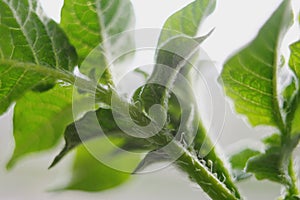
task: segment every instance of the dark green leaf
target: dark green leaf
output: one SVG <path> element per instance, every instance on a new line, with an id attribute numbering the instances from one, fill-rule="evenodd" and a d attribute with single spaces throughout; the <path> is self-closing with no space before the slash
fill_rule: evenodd
<path id="1" fill-rule="evenodd" d="M 151 165 L 159 162 L 163 162 L 171 160 L 170 156 L 163 151 L 161 150 L 156 150 L 148 153 L 146 155 L 133 172 L 133 173 L 137 173 L 142 171 L 143 170 L 147 167 Z"/>
<path id="2" fill-rule="evenodd" d="M 87 113 L 79 120 L 74 122 L 67 126 L 64 135 L 65 141 L 66 143 L 64 149 L 60 153 L 54 160 L 50 167 L 52 167 L 58 163 L 66 154 L 74 148 L 79 145 L 83 142 L 93 138 L 100 137 L 104 136 L 104 133 L 109 135 L 113 135 L 115 133 L 120 132 L 119 128 L 116 125 L 113 120 L 113 116 L 109 110 L 99 109 L 97 112 L 91 111 Z M 103 122 L 100 127 L 100 122 Z"/>
<path id="3" fill-rule="evenodd" d="M 262 125 L 268 125 L 277 127 L 282 130 L 283 124 L 277 97 L 277 73 L 278 71 L 280 56 L 279 50 L 281 41 L 285 33 L 291 24 L 292 18 L 292 12 L 289 0 L 285 0 L 274 13 L 261 29 L 255 39 L 248 45 L 229 59 L 225 64 L 221 77 L 225 87 L 226 94 L 234 100 L 235 109 L 239 113 L 246 115 L 253 126 Z"/>
<path id="4" fill-rule="evenodd" d="M 13 1 L 0 0 L 0 34 L 1 32 L 0 42 L 0 114 L 4 112 L 12 102 L 20 98 L 27 91 L 42 83 L 49 83 L 53 84 L 55 80 L 61 78 L 59 74 L 64 74 L 64 71 L 72 71 L 77 61 L 77 57 L 74 49 L 69 43 L 65 35 L 55 22 L 43 16 L 37 16 L 37 10 L 41 14 L 41 9 L 35 0 L 26 0 L 22 1 L 12 0 Z"/>
<path id="5" fill-rule="evenodd" d="M 54 160 L 50 167 L 52 167 L 58 163 L 66 154 L 79 145 L 86 141 L 100 137 L 106 136 L 112 138 L 119 138 L 123 140 L 123 144 L 119 147 L 128 150 L 132 150 L 149 149 L 149 148 L 143 139 L 134 138 L 122 132 L 122 131 L 115 122 L 115 120 L 112 111 L 109 109 L 103 109 L 101 108 L 96 111 L 91 111 L 87 113 L 79 120 L 74 122 L 67 126 L 64 135 L 65 141 L 66 143 L 64 148 Z"/>
<path id="6" fill-rule="evenodd" d="M 295 196 L 287 196 L 283 199 L 286 200 L 300 200 L 300 196 L 293 195 Z M 280 200 L 280 199 L 279 198 L 279 200 Z"/>

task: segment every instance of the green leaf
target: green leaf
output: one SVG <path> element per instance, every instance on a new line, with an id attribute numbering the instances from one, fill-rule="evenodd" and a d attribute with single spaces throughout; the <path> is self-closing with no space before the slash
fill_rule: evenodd
<path id="1" fill-rule="evenodd" d="M 111 82 L 111 77 L 110 72 L 106 71 L 108 59 L 106 58 L 115 58 L 116 54 L 119 57 L 120 52 L 127 50 L 134 50 L 134 40 L 132 32 L 123 33 L 133 28 L 135 18 L 132 5 L 129 0 L 69 0 L 65 0 L 62 12 L 61 25 L 69 37 L 71 42 L 76 48 L 79 58 L 79 65 L 82 65 L 81 72 L 87 75 L 95 80 L 99 80 L 103 70 L 106 70 L 104 74 L 104 78 L 100 79 L 105 82 Z M 88 61 L 83 63 L 83 62 L 88 57 Z M 93 55 L 88 55 L 92 52 Z M 121 35 L 116 35 L 121 33 Z"/>
<path id="2" fill-rule="evenodd" d="M 72 123 L 68 125 L 64 133 L 65 142 L 65 146 L 59 154 L 55 158 L 53 162 L 50 167 L 50 168 L 54 166 L 70 151 L 79 145 L 83 142 L 95 138 L 104 136 L 104 133 L 111 135 L 120 131 L 114 122 L 111 114 L 108 110 L 103 109 L 99 108 L 97 112 L 91 111 L 87 113 L 79 120 Z M 105 123 L 101 123 L 100 127 L 100 121 Z"/>
<path id="3" fill-rule="evenodd" d="M 91 111 L 86 113 L 81 119 L 74 122 L 68 125 L 64 133 L 65 142 L 65 146 L 59 154 L 55 158 L 53 162 L 50 167 L 50 168 L 54 166 L 68 153 L 73 149 L 83 143 L 83 142 L 105 136 L 112 138 L 118 138 L 123 140 L 123 142 L 119 147 L 128 150 L 133 150 L 148 149 L 152 147 L 143 139 L 135 138 L 128 135 L 121 130 L 116 123 L 113 115 L 111 109 L 103 109 L 101 108 L 96 111 Z"/>
<path id="4" fill-rule="evenodd" d="M 74 190 L 99 191 L 115 187 L 123 183 L 129 179 L 130 173 L 121 172 L 109 166 L 105 165 L 105 163 L 101 163 L 101 159 L 98 159 L 97 155 L 92 155 L 86 148 L 86 147 L 81 145 L 77 148 L 75 160 L 74 165 L 72 171 L 72 177 L 70 182 L 65 189 Z M 109 144 L 100 139 L 90 141 L 86 145 L 90 148 L 94 148 L 95 152 L 99 152 L 103 155 L 109 155 L 111 152 L 111 148 Z M 112 158 L 111 159 L 120 165 L 125 166 L 133 170 L 136 166 L 139 161 L 134 159 L 128 158 L 128 156 L 119 155 Z"/>
<path id="5" fill-rule="evenodd" d="M 295 196 L 297 195 L 293 196 L 287 196 L 283 199 L 286 200 L 300 200 L 300 196 Z"/>
<path id="6" fill-rule="evenodd" d="M 142 107 L 147 113 L 152 105 L 159 104 L 163 106 L 168 111 L 170 119 L 173 123 L 172 127 L 176 128 L 177 124 L 182 116 L 182 112 L 186 113 L 183 117 L 186 119 L 182 123 L 186 124 L 186 128 L 197 127 L 198 122 L 197 111 L 192 101 L 190 92 L 186 87 L 182 78 L 188 80 L 187 75 L 195 60 L 198 60 L 198 47 L 210 34 L 210 33 L 203 37 L 194 38 L 198 31 L 201 24 L 209 14 L 213 12 L 216 2 L 215 0 L 196 0 L 169 17 L 164 24 L 160 36 L 158 44 L 158 49 L 156 53 L 156 65 L 152 74 L 147 82 L 150 83 L 145 85 L 142 89 L 137 91 L 134 100 L 142 103 Z M 187 109 L 182 111 L 179 106 L 179 98 L 181 102 L 186 104 L 181 106 Z M 196 118 L 191 120 L 186 114 L 190 115 L 194 115 Z M 173 89 L 177 91 L 176 95 L 169 90 Z M 192 130 L 179 130 L 187 132 Z M 155 82 L 159 84 L 151 84 Z M 166 68 L 162 66 L 168 66 Z"/>
<path id="7" fill-rule="evenodd" d="M 292 121 L 291 136 L 294 137 L 294 135 L 297 139 L 297 136 L 299 141 L 300 131 L 300 102 L 298 102 L 297 107 L 295 111 L 293 120 Z"/>
<path id="8" fill-rule="evenodd" d="M 285 112 L 286 113 L 290 113 L 290 111 L 294 109 L 293 106 L 293 98 L 294 100 L 296 93 L 297 95 L 297 79 L 296 81 L 294 77 L 291 77 L 291 82 L 286 86 L 282 92 L 283 102 L 283 108 Z"/>
<path id="9" fill-rule="evenodd" d="M 137 91 L 134 99 L 142 103 L 142 105 L 147 113 L 151 105 L 160 104 L 167 109 L 168 99 L 170 95 L 170 90 L 176 81 L 178 73 L 188 68 L 192 67 L 190 62 L 197 56 L 199 46 L 210 34 L 210 33 L 203 37 L 194 38 L 198 31 L 201 23 L 203 22 L 208 15 L 212 13 L 215 7 L 215 0 L 197 0 L 178 11 L 168 18 L 163 27 L 158 44 L 158 49 L 156 55 L 156 65 L 153 72 L 147 82 L 156 84 L 149 84 L 142 88 L 143 93 Z"/>
<path id="10" fill-rule="evenodd" d="M 143 170 L 147 167 L 153 164 L 160 162 L 170 161 L 172 160 L 169 155 L 165 152 L 161 150 L 154 150 L 156 151 L 151 151 L 147 153 L 143 159 L 136 168 L 133 172 L 133 174 L 140 172 Z"/>
<path id="11" fill-rule="evenodd" d="M 294 104 L 292 104 L 290 109 L 292 114 L 292 119 L 289 119 L 292 121 L 291 126 L 291 135 L 296 137 L 300 136 L 300 100 L 299 102 L 300 94 L 299 86 L 298 84 L 298 88 L 294 88 L 294 92 L 295 91 L 298 93 L 294 96 Z M 290 46 L 291 54 L 289 62 L 289 65 L 292 70 L 295 74 L 298 82 L 297 82 L 299 85 L 300 77 L 300 41 L 298 41 Z"/>
<path id="12" fill-rule="evenodd" d="M 241 114 L 246 115 L 252 126 L 263 125 L 268 125 L 278 127 L 279 129 L 283 129 L 283 122 L 277 97 L 277 73 L 280 66 L 280 56 L 279 50 L 281 41 L 288 28 L 290 27 L 292 20 L 292 12 L 289 0 L 285 0 L 273 14 L 261 29 L 255 39 L 248 45 L 233 56 L 225 63 L 221 76 L 222 81 L 223 81 L 226 93 L 234 102 L 236 111 Z"/>
<path id="13" fill-rule="evenodd" d="M 260 152 L 255 150 L 250 149 L 246 149 L 238 153 L 231 156 L 230 161 L 232 168 L 235 169 L 243 170 L 245 168 L 246 164 L 249 159 L 250 158 L 259 154 L 260 154 Z"/>
<path id="14" fill-rule="evenodd" d="M 194 85 L 194 83 L 190 81 L 189 72 L 192 67 L 198 67 L 193 65 L 199 60 L 198 53 L 198 45 L 211 34 L 210 33 L 203 37 L 199 38 L 190 38 L 195 36 L 201 23 L 214 9 L 215 5 L 215 1 L 208 1 L 202 0 L 200 1 L 195 1 L 190 4 L 170 17 L 163 27 L 170 30 L 163 30 L 161 34 L 156 57 L 156 65 L 152 74 L 149 79 L 147 84 L 141 89 L 136 92 L 134 97 L 135 101 L 142 103 L 142 107 L 147 113 L 153 105 L 158 104 L 163 106 L 168 112 L 170 120 L 167 125 L 172 128 L 178 133 L 185 133 L 176 135 L 177 139 L 184 145 L 191 145 L 193 139 L 193 144 L 189 148 L 198 153 L 203 146 L 207 146 L 207 152 L 202 154 L 206 156 L 199 156 L 198 159 L 206 163 L 207 169 L 211 169 L 210 173 L 215 173 L 221 185 L 227 189 L 239 199 L 239 193 L 222 161 L 217 155 L 210 140 L 206 136 L 206 132 L 199 120 L 197 105 L 194 98 L 189 84 Z M 188 79 L 188 85 L 183 81 Z M 184 26 L 188 24 L 192 26 Z M 176 94 L 172 93 L 176 90 Z M 162 66 L 168 66 L 167 68 Z"/>
<path id="15" fill-rule="evenodd" d="M 284 172 L 283 164 L 282 159 L 282 152 L 280 148 L 274 147 L 275 148 L 270 148 L 263 154 L 250 158 L 250 159 L 247 164 L 246 171 L 254 174 L 257 179 L 260 180 L 266 179 L 286 185 L 287 183 L 288 185 L 288 178 Z"/>
<path id="16" fill-rule="evenodd" d="M 245 172 L 245 168 L 248 160 L 252 157 L 256 156 L 256 155 L 260 154 L 260 152 L 252 149 L 247 148 L 235 154 L 230 157 L 230 163 L 233 170 L 233 176 L 234 176 L 236 181 L 240 181 L 250 177 L 252 175 L 250 174 Z"/>
<path id="17" fill-rule="evenodd" d="M 200 27 L 200 26 L 207 16 L 211 14 L 214 10 L 216 5 L 216 1 L 214 0 L 196 0 L 191 3 L 185 7 L 178 11 L 168 18 L 166 22 L 164 24 L 163 29 L 160 36 L 159 43 L 158 47 L 159 46 L 166 42 L 166 41 L 175 37 L 182 34 L 192 37 L 194 37 L 197 33 Z"/>
<path id="18" fill-rule="evenodd" d="M 252 126 L 262 125 L 275 127 L 279 131 L 279 135 L 274 135 L 264 140 L 264 142 L 267 146 L 265 153 L 252 157 L 247 163 L 246 171 L 254 174 L 258 180 L 267 179 L 281 184 L 286 187 L 287 194 L 294 195 L 298 194 L 296 183 L 296 179 L 293 171 L 292 154 L 299 141 L 299 136 L 296 129 L 298 129 L 296 124 L 299 122 L 296 115 L 299 96 L 298 85 L 299 80 L 297 80 L 290 74 L 283 74 L 282 69 L 284 66 L 284 59 L 280 54 L 281 42 L 287 31 L 292 24 L 293 14 L 290 0 L 284 0 L 270 18 L 260 30 L 255 39 L 248 45 L 233 56 L 225 63 L 221 78 L 224 83 L 225 90 L 228 96 L 234 101 L 234 105 L 237 112 L 246 116 Z M 289 75 L 290 84 L 282 91 L 278 86 L 280 78 L 287 78 L 281 75 Z M 290 60 L 290 65 L 296 63 L 295 56 L 292 51 L 292 57 Z M 291 66 L 297 77 L 297 66 Z"/>
<path id="19" fill-rule="evenodd" d="M 162 105 L 168 111 L 168 102 L 171 95 L 171 91 L 176 84 L 176 80 L 182 84 L 182 78 L 178 77 L 178 73 L 187 73 L 192 66 L 194 60 L 196 60 L 198 55 L 199 46 L 210 34 L 210 33 L 202 37 L 193 38 L 196 34 L 202 21 L 214 10 L 215 5 L 215 1 L 197 0 L 185 7 L 168 18 L 163 27 L 160 37 L 156 54 L 156 64 L 152 73 L 147 82 L 148 84 L 136 91 L 134 96 L 134 100 L 140 102 L 144 110 L 148 112 L 151 107 L 156 104 Z M 185 26 L 185 24 L 194 24 L 191 26 Z M 178 84 L 180 88 L 180 84 Z"/>
<path id="20" fill-rule="evenodd" d="M 284 168 L 287 167 L 288 163 L 285 163 L 284 160 L 285 155 L 285 151 L 281 146 L 281 137 L 279 134 L 275 133 L 267 137 L 262 140 L 265 145 L 266 145 L 266 149 L 265 153 L 259 153 L 258 152 L 256 156 L 251 156 L 251 157 L 248 161 L 246 167 L 246 171 L 250 173 L 253 173 L 258 180 L 268 179 L 269 180 L 283 184 L 288 184 L 288 178 L 284 171 Z"/>
<path id="21" fill-rule="evenodd" d="M 300 79 L 300 41 L 298 41 L 291 45 L 290 46 L 291 53 L 289 63 L 290 68 L 292 69 L 299 81 Z"/>
<path id="22" fill-rule="evenodd" d="M 30 153 L 43 151 L 52 148 L 56 145 L 63 134 L 65 127 L 74 120 L 72 109 L 73 87 L 69 86 L 63 86 L 57 85 L 52 89 L 44 93 L 28 92 L 17 103 L 14 110 L 14 116 L 13 120 L 15 145 L 14 153 L 7 166 L 9 169 L 22 157 Z M 86 99 L 80 98 L 82 99 L 74 100 L 79 109 L 80 105 L 84 111 L 84 107 Z"/>
<path id="23" fill-rule="evenodd" d="M 182 75 L 178 78 L 178 74 L 184 69 L 192 67 L 191 63 L 191 59 L 194 58 L 201 43 L 206 37 L 206 36 L 194 39 L 187 37 L 183 36 L 179 36 L 173 39 L 172 39 L 159 49 L 158 51 L 155 68 L 151 75 L 147 81 L 148 83 L 144 87 L 137 90 L 134 96 L 135 101 L 139 101 L 147 113 L 153 105 L 157 104 L 162 105 L 166 110 L 168 107 L 168 100 L 171 94 L 171 91 L 174 87 L 177 78 L 182 81 L 186 81 L 182 77 Z"/>
<path id="24" fill-rule="evenodd" d="M 276 134 L 273 134 L 267 137 L 262 140 L 265 145 L 266 145 L 267 149 L 274 147 L 281 147 L 282 141 L 281 143 L 281 138 L 279 134 L 275 133 Z"/>
<path id="25" fill-rule="evenodd" d="M 60 78 L 61 74 L 66 74 L 62 71 L 72 71 L 77 62 L 77 58 L 75 50 L 69 43 L 67 38 L 63 32 L 55 22 L 43 16 L 36 14 L 41 13 L 41 9 L 35 0 L 26 0 L 22 1 L 12 0 L 13 1 L 0 0 L 0 34 L 1 32 L 0 42 L 0 114 L 6 111 L 12 102 L 17 100 L 29 90 L 37 86 L 41 83 L 49 85 L 53 85 L 56 79 Z"/>

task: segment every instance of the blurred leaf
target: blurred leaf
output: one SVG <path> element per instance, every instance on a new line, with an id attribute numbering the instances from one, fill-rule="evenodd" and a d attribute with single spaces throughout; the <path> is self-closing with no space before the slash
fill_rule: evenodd
<path id="1" fill-rule="evenodd" d="M 70 45 L 66 36 L 55 22 L 42 15 L 41 9 L 35 0 L 28 0 L 20 1 L 12 0 L 13 1 L 0 0 L 0 31 L 1 35 L 0 40 L 0 115 L 15 101 L 22 97 L 27 91 L 32 89 L 39 90 L 50 88 L 55 84 L 55 80 L 68 77 L 77 63 L 77 56 L 74 48 Z M 44 83 L 44 87 L 38 87 L 40 83 Z"/>
<path id="2" fill-rule="evenodd" d="M 96 191 L 100 191 L 118 186 L 128 180 L 130 176 L 130 173 L 123 172 L 119 171 L 112 166 L 108 166 L 104 163 L 96 156 L 91 154 L 89 150 L 87 150 L 93 147 L 93 152 L 101 152 L 102 155 L 109 155 L 111 151 L 111 147 L 108 143 L 101 139 L 93 140 L 85 144 L 86 146 L 79 146 L 76 151 L 76 155 L 74 164 L 72 172 L 72 177 L 70 182 L 65 189 L 76 190 Z M 119 167 L 121 164 L 123 167 L 127 166 L 128 168 L 133 170 L 136 166 L 139 161 L 140 160 L 136 160 L 120 155 L 109 158 L 110 162 L 115 161 Z M 85 149 L 87 145 L 88 149 Z"/>
<path id="3" fill-rule="evenodd" d="M 52 90 L 42 93 L 29 92 L 16 104 L 14 112 L 14 136 L 16 145 L 13 156 L 8 164 L 8 168 L 12 167 L 16 160 L 29 153 L 51 148 L 55 145 L 61 136 L 64 130 L 64 125 L 70 123 L 73 119 L 72 112 L 72 87 L 63 87 L 57 86 Z"/>
<path id="4" fill-rule="evenodd" d="M 236 111 L 247 116 L 249 121 L 253 126 L 262 125 L 268 125 L 277 127 L 281 130 L 283 126 L 277 96 L 277 73 L 279 65 L 279 50 L 281 41 L 288 28 L 290 27 L 292 20 L 292 12 L 289 0 L 285 0 L 273 14 L 261 29 L 255 39 L 248 45 L 233 56 L 225 63 L 221 76 L 225 89 L 227 95 L 233 99 Z"/>
<path id="5" fill-rule="evenodd" d="M 281 147 L 281 138 L 279 134 L 275 133 L 276 134 L 273 134 L 263 139 L 263 143 L 266 145 L 267 149 L 274 147 Z"/>
<path id="6" fill-rule="evenodd" d="M 42 93 L 29 92 L 21 99 L 17 103 L 14 110 L 14 137 L 16 145 L 14 150 L 14 154 L 7 165 L 8 168 L 12 168 L 16 161 L 29 153 L 38 152 L 52 148 L 55 146 L 63 134 L 65 127 L 74 120 L 73 116 L 72 107 L 73 87 L 69 86 L 62 86 L 58 85 L 46 92 Z M 81 97 L 80 99 L 74 100 L 78 109 L 85 109 L 84 107 L 86 99 Z"/>

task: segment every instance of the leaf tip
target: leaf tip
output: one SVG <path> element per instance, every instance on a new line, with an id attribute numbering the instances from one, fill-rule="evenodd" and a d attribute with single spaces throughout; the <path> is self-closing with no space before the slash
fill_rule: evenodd
<path id="1" fill-rule="evenodd" d="M 55 157 L 53 161 L 48 168 L 49 169 L 54 168 L 52 167 L 56 166 L 57 163 L 65 156 L 68 151 L 67 147 L 64 147 L 62 151 Z"/>
<path id="2" fill-rule="evenodd" d="M 6 170 L 9 171 L 13 168 L 15 164 L 15 160 L 13 159 L 14 158 L 10 159 L 6 165 Z"/>

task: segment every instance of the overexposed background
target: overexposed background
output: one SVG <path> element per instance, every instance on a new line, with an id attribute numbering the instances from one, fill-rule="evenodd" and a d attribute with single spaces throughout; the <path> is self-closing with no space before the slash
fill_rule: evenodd
<path id="1" fill-rule="evenodd" d="M 147 200 L 157 199 L 159 200 L 170 199 L 174 200 L 185 199 L 194 200 L 207 199 L 200 189 L 194 185 L 182 174 L 178 172 L 172 167 L 153 173 L 137 176 L 133 176 L 132 180 L 118 188 L 99 193 L 90 193 L 69 191 L 56 193 L 46 191 L 67 182 L 70 176 L 69 172 L 72 160 L 72 156 L 67 156 L 63 163 L 51 170 L 46 170 L 50 162 L 57 152 L 57 150 L 40 154 L 36 154 L 23 159 L 12 171 L 6 172 L 5 165 L 13 152 L 14 144 L 12 133 L 12 114 L 11 110 L 0 118 L 0 200 L 70 200 L 79 200 L 83 199 L 90 200 L 116 200 L 125 199 L 136 200 L 140 199 Z M 277 7 L 282 0 L 266 0 L 268 1 L 254 0 L 243 1 L 237 0 L 218 0 L 215 12 L 208 18 L 199 34 L 206 33 L 213 28 L 216 28 L 213 34 L 208 38 L 203 47 L 213 61 L 214 60 L 219 71 L 221 69 L 221 65 L 228 56 L 251 40 L 255 35 L 260 27 Z M 249 146 L 257 144 L 257 139 L 271 133 L 265 129 L 252 129 L 248 127 L 243 119 L 239 118 L 229 109 L 227 113 L 226 121 L 219 142 L 219 147 L 224 150 L 225 154 L 234 151 L 240 146 Z M 167 1 L 155 0 L 132 0 L 135 9 L 137 21 L 136 28 L 160 28 L 167 17 L 191 1 L 191 0 L 172 0 Z M 242 192 L 249 200 L 256 199 L 274 199 L 280 195 L 280 188 L 277 184 L 272 184 L 266 181 L 259 182 L 252 180 L 244 182 L 238 184 Z M 63 1 L 59 0 L 42 0 L 42 4 L 48 15 L 59 21 L 59 14 Z M 288 35 L 286 42 L 298 40 L 296 34 L 299 27 L 295 27 Z M 299 2 L 295 2 L 294 8 L 299 8 Z M 213 97 L 215 91 L 211 91 Z M 220 99 L 221 104 L 224 100 Z M 282 50 L 286 52 L 287 48 Z"/>

